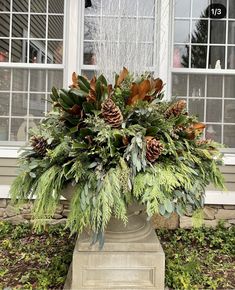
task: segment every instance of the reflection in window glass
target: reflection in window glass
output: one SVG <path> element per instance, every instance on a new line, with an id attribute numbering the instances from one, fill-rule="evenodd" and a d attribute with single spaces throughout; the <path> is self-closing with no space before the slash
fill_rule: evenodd
<path id="1" fill-rule="evenodd" d="M 10 94 L 5 93 L 1 93 L 0 91 L 0 116 L 4 116 L 9 115 L 10 101 Z"/>
<path id="2" fill-rule="evenodd" d="M 207 46 L 197 45 L 192 45 L 191 48 L 191 67 L 194 68 L 206 68 L 207 52 Z"/>
<path id="3" fill-rule="evenodd" d="M 226 35 L 226 21 L 211 20 L 210 23 L 210 43 L 215 44 L 223 44 L 225 43 Z"/>
<path id="4" fill-rule="evenodd" d="M 202 99 L 189 99 L 188 102 L 188 106 L 190 114 L 192 114 L 198 117 L 199 119 L 199 121 L 203 122 L 204 120 L 204 100 Z"/>
<path id="5" fill-rule="evenodd" d="M 27 111 L 28 97 L 27 93 L 13 93 L 12 96 L 12 101 L 13 99 L 12 106 L 12 116 L 25 116 L 27 115 Z"/>
<path id="6" fill-rule="evenodd" d="M 46 95 L 44 94 L 30 94 L 29 110 L 29 114 L 30 114 L 36 117 L 39 116 L 37 117 L 43 116 L 43 115 L 45 112 L 45 101 Z"/>
<path id="7" fill-rule="evenodd" d="M 189 17 L 190 15 L 190 11 L 191 1 L 189 0 L 176 0 L 174 5 L 176 6 L 174 7 L 175 13 L 175 17 Z"/>
<path id="8" fill-rule="evenodd" d="M 47 63 L 61 64 L 62 63 L 63 55 L 63 42 L 61 41 L 48 41 L 48 52 Z"/>
<path id="9" fill-rule="evenodd" d="M 18 1 L 20 0 L 12 0 L 13 2 L 13 11 L 16 12 L 27 12 L 28 10 L 28 0 Z"/>
<path id="10" fill-rule="evenodd" d="M 26 63 L 27 61 L 27 46 L 28 42 L 27 40 L 13 39 L 12 42 L 11 60 L 11 62 L 17 62 L 22 63 L 20 62 Z"/>
<path id="11" fill-rule="evenodd" d="M 225 76 L 225 98 L 234 98 L 235 100 L 235 76 Z"/>
<path id="12" fill-rule="evenodd" d="M 223 78 L 222 76 L 210 75 L 207 78 L 207 97 L 212 98 L 216 97 L 217 98 L 222 98 L 222 90 Z"/>
<path id="13" fill-rule="evenodd" d="M 30 71 L 30 91 L 35 92 L 45 92 L 46 88 L 46 75 L 45 70 L 35 69 Z"/>
<path id="14" fill-rule="evenodd" d="M 0 11 L 9 11 L 10 9 L 10 0 L 3 0 L 5 1 L 0 1 Z"/>
<path id="15" fill-rule="evenodd" d="M 34 40 L 30 41 L 29 52 L 29 62 L 32 63 L 45 63 L 45 41 L 41 41 Z"/>
<path id="16" fill-rule="evenodd" d="M 210 46 L 209 55 L 209 68 L 216 68 L 218 69 L 223 68 L 221 69 L 225 68 L 225 47 L 221 46 Z"/>
<path id="17" fill-rule="evenodd" d="M 12 72 L 12 90 L 15 91 L 27 91 L 28 89 L 28 69 L 13 69 Z"/>
<path id="18" fill-rule="evenodd" d="M 0 63 L 3 62 L 8 62 L 9 58 L 9 40 L 5 39 L 0 39 Z"/>
<path id="19" fill-rule="evenodd" d="M 192 21 L 192 29 L 191 42 L 194 43 L 207 43 L 208 39 L 208 21 L 206 20 L 198 20 L 196 21 Z"/>
<path id="20" fill-rule="evenodd" d="M 174 48 L 173 63 L 173 67 L 176 68 L 188 68 L 189 66 L 189 46 L 175 45 Z"/>
<path id="21" fill-rule="evenodd" d="M 189 42 L 190 30 L 190 22 L 187 20 L 176 20 L 175 23 L 174 40 L 177 43 L 187 43 Z"/>
<path id="22" fill-rule="evenodd" d="M 228 47 L 228 53 L 227 68 L 230 69 L 235 69 L 235 46 L 233 47 Z"/>
<path id="23" fill-rule="evenodd" d="M 205 132 L 205 136 L 207 139 L 211 139 L 217 142 L 222 142 L 221 134 L 222 126 L 220 125 L 211 124 L 207 124 L 206 127 Z"/>
<path id="24" fill-rule="evenodd" d="M 235 123 L 235 100 L 225 100 L 224 105 L 224 122 L 227 123 Z"/>
<path id="25" fill-rule="evenodd" d="M 173 74 L 172 77 L 172 94 L 174 97 L 178 97 L 187 96 L 187 75 L 185 74 Z"/>
<path id="26" fill-rule="evenodd" d="M 222 101 L 220 100 L 214 100 L 208 99 L 206 103 L 206 121 L 209 122 L 221 122 L 222 120 Z"/>
<path id="27" fill-rule="evenodd" d="M 49 5 L 48 12 L 51 13 L 64 13 L 64 0 L 47 0 L 49 1 Z"/>
<path id="28" fill-rule="evenodd" d="M 31 7 L 30 5 L 31 12 L 38 13 L 45 13 L 46 11 L 47 0 L 39 0 L 41 1 L 35 0 L 31 0 Z"/>
<path id="29" fill-rule="evenodd" d="M 0 141 L 6 141 L 8 140 L 9 128 L 9 118 L 0 118 Z"/>
<path id="30" fill-rule="evenodd" d="M 63 39 L 63 16 L 53 16 L 49 15 L 48 24 L 48 38 L 61 39 Z"/>
<path id="31" fill-rule="evenodd" d="M 1 19 L 0 17 L 1 21 L 0 19 L 1 23 L 0 21 L 1 24 L 0 35 L 2 37 L 9 37 L 10 25 L 10 15 L 8 14 L 2 14 L 0 15 Z"/>
<path id="32" fill-rule="evenodd" d="M 0 69 L 0 91 L 3 91 L 10 90 L 10 85 L 11 71 L 10 69 L 2 68 L 4 69 Z"/>
<path id="33" fill-rule="evenodd" d="M 12 17 L 12 37 L 27 37 L 28 35 L 28 15 L 22 14 L 13 14 Z"/>
<path id="34" fill-rule="evenodd" d="M 30 37 L 33 38 L 45 38 L 46 36 L 46 16 L 42 15 L 31 15 L 30 20 Z"/>
<path id="35" fill-rule="evenodd" d="M 225 125 L 224 128 L 224 142 L 227 146 L 232 147 L 234 148 L 235 146 L 235 125 Z"/>
<path id="36" fill-rule="evenodd" d="M 190 74 L 189 77 L 189 96 L 192 97 L 204 97 L 205 87 L 205 77 L 204 75 L 196 74 Z"/>
<path id="37" fill-rule="evenodd" d="M 231 18 L 235 19 L 235 1 L 233 0 L 229 0 L 229 18 Z"/>
<path id="38" fill-rule="evenodd" d="M 201 17 L 205 18 L 207 15 L 207 8 L 210 3 L 210 0 L 193 0 L 193 4 L 192 15 L 193 17 L 197 17 L 197 18 Z"/>

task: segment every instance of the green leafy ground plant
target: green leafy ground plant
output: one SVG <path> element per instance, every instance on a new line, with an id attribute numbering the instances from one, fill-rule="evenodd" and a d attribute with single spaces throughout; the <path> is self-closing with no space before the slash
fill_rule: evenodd
<path id="1" fill-rule="evenodd" d="M 74 185 L 74 192 L 70 207 L 71 211 L 67 224 L 72 233 L 80 233 L 87 228 L 94 236 L 95 240 L 102 240 L 105 229 L 112 215 L 127 223 L 127 206 L 134 201 L 146 206 L 147 215 L 151 216 L 156 212 L 167 217 L 176 211 L 180 216 L 203 206 L 205 188 L 211 181 L 216 187 L 224 188 L 223 179 L 218 167 L 221 163 L 220 145 L 211 140 L 202 139 L 203 132 L 205 125 L 199 122 L 195 116 L 191 116 L 187 113 L 185 100 L 174 100 L 166 103 L 163 98 L 164 83 L 159 78 L 155 79 L 148 74 L 135 78 L 125 69 L 116 77 L 114 86 L 108 84 L 104 76 L 94 77 L 90 80 L 74 73 L 72 78 L 73 82 L 69 89 L 52 89 L 51 99 L 53 108 L 39 126 L 31 131 L 30 143 L 31 147 L 23 149 L 20 160 L 20 173 L 13 183 L 11 189 L 11 197 L 14 202 L 19 202 L 34 195 L 36 199 L 34 206 L 34 217 L 36 228 L 44 225 L 46 220 L 52 217 L 60 198 L 62 190 L 69 184 Z"/>

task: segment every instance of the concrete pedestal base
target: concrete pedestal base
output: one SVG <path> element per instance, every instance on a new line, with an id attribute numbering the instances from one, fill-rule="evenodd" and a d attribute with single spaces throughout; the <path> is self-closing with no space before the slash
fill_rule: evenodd
<path id="1" fill-rule="evenodd" d="M 65 289 L 80 290 L 93 290 L 100 289 L 104 290 L 108 289 L 123 290 L 133 289 L 138 290 L 143 290 L 147 289 L 160 290 L 164 290 L 165 259 L 164 252 L 154 231 L 144 217 L 135 214 L 129 217 L 128 225 L 124 228 L 120 222 L 114 219 L 111 222 L 109 227 L 105 236 L 105 243 L 103 249 L 99 250 L 98 245 L 90 246 L 90 240 L 85 236 L 78 238 L 73 255 L 73 260 L 71 266 L 71 271 L 66 282 Z"/>

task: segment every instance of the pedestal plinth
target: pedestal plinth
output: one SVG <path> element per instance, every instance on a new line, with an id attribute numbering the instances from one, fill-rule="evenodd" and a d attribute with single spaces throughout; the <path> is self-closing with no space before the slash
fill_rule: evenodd
<path id="1" fill-rule="evenodd" d="M 126 290 L 130 289 L 141 290 L 149 289 L 156 290 L 164 290 L 165 266 L 165 255 L 158 239 L 154 231 L 144 217 L 134 213 L 129 216 L 129 222 L 125 228 L 120 221 L 112 218 L 105 235 L 105 243 L 103 248 L 99 251 L 99 245 L 90 246 L 90 239 L 85 236 L 81 237 L 77 240 L 73 255 L 73 260 L 71 266 L 71 271 L 66 282 L 65 289 L 80 290 L 94 290 L 98 289 L 103 290 L 109 289 L 122 290 Z"/>

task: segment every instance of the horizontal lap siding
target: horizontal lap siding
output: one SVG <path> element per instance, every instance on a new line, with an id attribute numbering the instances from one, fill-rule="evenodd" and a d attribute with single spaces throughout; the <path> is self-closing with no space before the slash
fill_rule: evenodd
<path id="1" fill-rule="evenodd" d="M 0 158 L 0 185 L 10 185 L 17 173 L 17 159 L 9 158 Z M 221 169 L 224 174 L 224 175 L 226 182 L 226 186 L 228 191 L 235 191 L 235 166 L 225 166 L 221 167 Z M 212 186 L 211 185 L 206 189 L 211 190 L 217 190 Z"/>
<path id="2" fill-rule="evenodd" d="M 14 179 L 17 174 L 17 159 L 9 158 L 0 158 L 0 185 L 10 185 Z"/>

